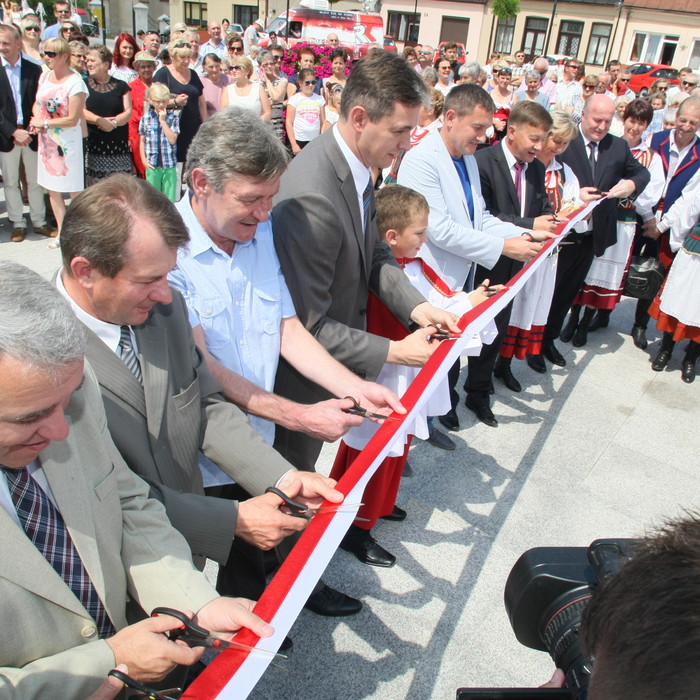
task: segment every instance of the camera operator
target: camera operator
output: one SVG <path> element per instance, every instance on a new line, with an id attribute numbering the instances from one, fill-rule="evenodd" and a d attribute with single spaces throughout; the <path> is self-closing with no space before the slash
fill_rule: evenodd
<path id="1" fill-rule="evenodd" d="M 580 634 L 585 654 L 594 658 L 586 700 L 684 700 L 698 697 L 700 693 L 700 607 L 697 600 L 700 587 L 700 515 L 692 514 L 684 518 L 669 522 L 656 533 L 642 540 L 639 550 L 602 589 L 596 592 L 584 614 Z M 563 674 L 559 669 L 545 687 L 563 687 Z"/>

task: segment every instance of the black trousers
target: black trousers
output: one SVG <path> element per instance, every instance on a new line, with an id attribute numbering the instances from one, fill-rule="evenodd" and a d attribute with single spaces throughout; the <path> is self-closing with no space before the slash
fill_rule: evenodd
<path id="1" fill-rule="evenodd" d="M 590 233 L 586 235 L 571 234 L 561 246 L 559 256 L 552 302 L 544 334 L 544 341 L 551 341 L 559 337 L 565 318 L 576 296 L 584 282 L 594 256 L 593 249 L 593 237 Z"/>
<path id="2" fill-rule="evenodd" d="M 495 316 L 494 321 L 498 332 L 497 336 L 491 344 L 484 344 L 479 356 L 468 356 L 468 375 L 464 387 L 467 393 L 488 401 L 490 391 L 493 371 L 508 327 L 512 309 L 512 302 Z M 522 267 L 522 263 L 502 256 L 491 270 L 477 265 L 474 282 L 476 286 L 487 279 L 493 284 L 506 284 Z"/>
<path id="3" fill-rule="evenodd" d="M 228 559 L 225 565 L 219 567 L 216 589 L 221 595 L 235 597 L 242 597 L 257 601 L 266 587 L 266 579 L 264 551 L 239 538 L 233 540 Z M 206 494 L 226 499 L 243 501 L 250 498 L 250 494 L 236 484 L 211 487 L 205 489 Z"/>

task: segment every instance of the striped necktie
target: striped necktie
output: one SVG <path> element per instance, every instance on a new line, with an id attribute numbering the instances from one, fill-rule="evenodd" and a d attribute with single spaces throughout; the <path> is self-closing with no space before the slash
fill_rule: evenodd
<path id="1" fill-rule="evenodd" d="M 118 347 L 118 354 L 126 366 L 134 375 L 139 382 L 142 383 L 142 374 L 140 364 L 132 343 L 130 326 L 124 324 L 121 329 L 120 341 Z"/>
<path id="2" fill-rule="evenodd" d="M 366 233 L 369 227 L 370 211 L 370 203 L 373 190 L 372 179 L 370 176 L 366 187 L 363 192 L 362 202 L 363 210 L 363 229 Z"/>
<path id="3" fill-rule="evenodd" d="M 115 633 L 112 623 L 94 587 L 74 545 L 61 514 L 40 486 L 29 474 L 26 467 L 13 469 L 3 467 L 12 500 L 21 524 L 28 537 L 72 591 L 96 622 L 100 638 L 107 638 Z"/>
<path id="4" fill-rule="evenodd" d="M 596 170 L 596 155 L 597 143 L 591 141 L 588 143 L 589 153 L 589 162 L 592 176 L 595 180 Z"/>

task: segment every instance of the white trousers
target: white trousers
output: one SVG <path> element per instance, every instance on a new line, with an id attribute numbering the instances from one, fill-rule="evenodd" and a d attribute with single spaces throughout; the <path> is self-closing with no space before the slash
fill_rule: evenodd
<path id="1" fill-rule="evenodd" d="M 24 163 L 27 182 L 31 221 L 34 226 L 42 226 L 46 224 L 46 215 L 43 189 L 37 182 L 37 168 L 38 154 L 27 146 L 16 146 L 8 153 L 0 152 L 0 166 L 2 170 L 8 217 L 14 228 L 25 228 L 26 224 L 23 214 L 23 204 L 20 187 L 20 162 Z"/>

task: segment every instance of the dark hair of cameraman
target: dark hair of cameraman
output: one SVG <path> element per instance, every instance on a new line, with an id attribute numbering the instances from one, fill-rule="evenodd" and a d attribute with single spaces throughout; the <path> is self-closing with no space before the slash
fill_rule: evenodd
<path id="1" fill-rule="evenodd" d="M 669 523 L 657 534 L 645 539 L 642 549 L 593 597 L 584 615 L 581 632 L 583 649 L 594 657 L 593 670 L 588 691 L 588 700 L 687 700 L 700 698 L 700 516 L 693 514 L 686 518 Z"/>

